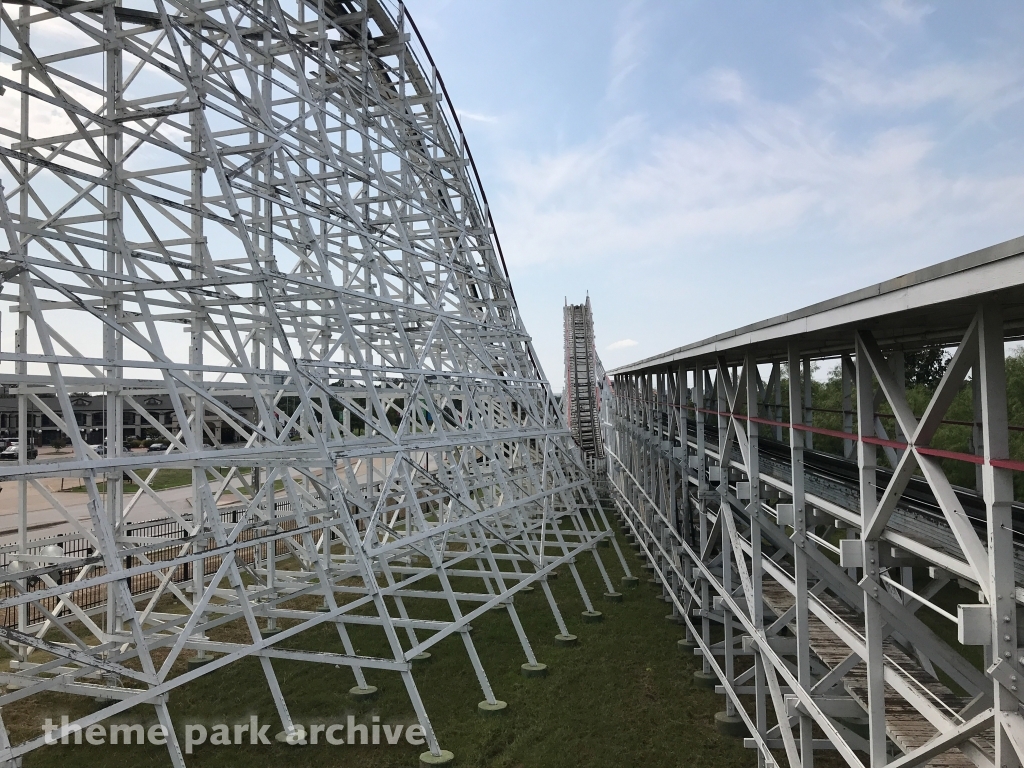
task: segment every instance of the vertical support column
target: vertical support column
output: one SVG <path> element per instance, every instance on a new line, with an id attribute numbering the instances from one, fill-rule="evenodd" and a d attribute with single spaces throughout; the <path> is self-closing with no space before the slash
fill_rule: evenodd
<path id="1" fill-rule="evenodd" d="M 17 432 L 19 444 L 18 463 L 24 466 L 27 455 L 27 386 L 23 378 L 27 375 L 27 363 L 22 359 L 15 363 L 15 371 L 19 378 L 17 386 Z M 18 276 L 18 323 L 15 340 L 15 352 L 23 355 L 27 353 L 28 314 L 27 294 L 29 290 L 30 276 L 27 270 Z M 19 553 L 26 554 L 28 549 L 27 502 L 28 482 L 20 478 L 17 483 L 18 495 L 18 517 Z M 20 123 L 21 140 L 26 143 L 30 137 L 30 115 L 28 91 L 30 84 L 30 69 L 26 67 L 21 70 Z M 27 222 L 29 214 L 29 186 L 28 182 L 29 164 L 23 159 L 19 164 L 20 179 L 19 204 L 20 222 Z M 20 8 L 19 16 L 26 46 L 30 41 L 31 25 L 27 23 L 30 15 L 31 7 L 24 5 Z M 18 629 L 23 632 L 27 629 L 28 605 L 20 605 L 17 610 Z M 27 658 L 28 647 L 18 646 L 22 661 Z M 77 425 L 68 424 L 68 429 L 76 429 Z"/>
<path id="2" fill-rule="evenodd" d="M 193 296 L 194 307 L 190 321 L 190 344 L 189 353 L 190 375 L 198 386 L 202 386 L 203 343 L 202 314 L 198 300 Z M 198 214 L 192 214 L 190 223 L 192 239 L 190 261 L 196 271 L 192 274 L 202 274 L 205 242 L 204 231 L 204 217 Z M 203 529 L 208 527 L 203 515 L 203 497 L 200 484 L 206 479 L 200 475 L 206 469 L 192 468 L 192 502 L 195 518 Z M 191 199 L 195 211 L 203 208 L 203 168 L 195 161 L 190 173 Z M 195 109 L 189 115 L 192 152 L 198 157 L 202 153 L 201 115 Z M 205 560 L 199 559 L 194 562 L 192 586 L 197 602 L 205 589 Z M 204 402 L 199 396 L 193 395 L 194 428 L 198 433 L 199 446 L 203 445 Z M 190 65 L 196 87 L 200 89 L 203 67 L 201 54 L 197 47 L 192 47 Z M 198 650 L 196 663 L 202 664 L 207 658 L 206 651 Z M 194 545 L 197 551 L 202 550 L 207 542 L 199 537 Z M 195 633 L 196 639 L 207 639 L 201 630 Z"/>
<path id="3" fill-rule="evenodd" d="M 111 322 L 103 327 L 104 382 L 102 403 L 104 413 L 102 434 L 107 457 L 120 455 L 123 438 L 121 380 L 124 371 L 115 363 L 123 358 L 123 339 L 114 330 L 121 307 L 121 292 L 110 290 L 104 301 L 105 312 Z M 105 150 L 110 167 L 110 184 L 105 191 L 106 234 L 108 247 L 106 258 L 107 286 L 111 288 L 121 282 L 116 277 L 123 269 L 124 236 L 123 231 L 123 201 L 120 186 L 122 139 L 121 132 L 112 130 L 105 136 Z M 121 93 L 122 67 L 121 47 L 112 45 L 106 52 L 106 114 L 111 121 L 115 120 Z M 105 472 L 106 488 L 106 516 L 115 538 L 119 536 L 122 507 L 123 471 Z M 120 615 L 114 595 L 115 585 L 108 587 L 108 632 L 119 633 L 123 631 L 124 616 Z M 104 7 L 104 25 L 109 35 L 115 36 L 119 28 L 112 5 Z"/>
<path id="4" fill-rule="evenodd" d="M 666 409 L 667 373 L 655 373 L 655 404 L 656 430 L 652 444 L 652 456 L 654 467 L 654 493 L 652 497 L 663 514 L 672 514 L 666 494 L 664 470 L 668 461 L 663 447 L 667 439 L 666 428 Z M 664 523 L 661 515 L 655 514 L 652 518 L 652 530 L 658 542 L 664 545 Z M 655 561 L 663 575 L 668 575 L 668 566 L 659 555 L 655 554 Z M 662 586 L 663 596 L 667 596 L 664 586 Z"/>
<path id="5" fill-rule="evenodd" d="M 753 601 L 753 614 L 751 618 L 758 635 L 763 635 L 764 626 L 762 592 L 762 552 L 761 529 L 759 518 L 760 508 L 759 441 L 759 423 L 748 419 L 747 430 L 748 479 L 750 486 L 750 497 L 747 507 L 750 524 L 751 564 L 751 585 Z M 763 660 L 761 654 L 755 651 L 754 655 L 755 669 L 755 724 L 759 735 L 764 739 L 767 734 L 767 716 L 766 703 L 767 691 Z M 752 350 L 747 349 L 744 365 L 747 411 L 748 417 L 754 419 L 760 417 L 757 364 Z M 763 768 L 766 756 L 758 749 L 758 767 Z"/>
<path id="6" fill-rule="evenodd" d="M 674 391 L 671 372 L 667 371 L 660 376 L 662 381 L 659 414 L 661 429 L 659 459 L 661 470 L 659 484 L 661 490 L 660 505 L 667 522 L 663 522 L 659 527 L 661 543 L 666 552 L 671 552 L 672 533 L 677 529 L 675 494 L 675 479 L 674 464 L 672 460 L 672 450 L 674 430 L 673 421 L 672 395 Z M 669 585 L 669 592 L 675 588 L 675 577 L 670 560 L 666 559 L 662 566 Z M 666 593 L 664 597 L 668 603 L 671 597 Z"/>
<path id="7" fill-rule="evenodd" d="M 773 413 L 773 420 L 779 421 L 781 419 L 782 407 L 781 368 L 782 363 L 781 360 L 773 363 L 773 372 L 776 384 L 775 383 L 774 397 L 775 409 Z M 783 428 L 781 424 L 777 424 L 774 428 L 774 436 L 776 441 L 782 442 L 783 438 Z"/>
<path id="8" fill-rule="evenodd" d="M 269 318 L 265 318 L 265 312 L 260 296 L 260 287 L 254 284 L 252 288 L 253 310 L 253 325 L 251 333 L 251 366 L 257 371 L 265 371 L 264 375 L 257 374 L 254 379 L 258 382 L 256 396 L 270 403 L 274 403 L 274 395 L 269 390 L 273 384 L 272 365 L 272 340 L 269 330 Z M 252 478 L 251 482 L 254 494 L 258 494 L 261 486 L 269 472 L 269 466 L 266 471 L 257 463 L 252 469 Z M 273 509 L 273 488 L 259 505 L 260 509 Z M 259 250 L 260 242 L 258 233 L 254 232 L 252 237 L 257 259 L 261 256 Z M 254 567 L 258 567 L 265 547 L 256 547 Z M 248 140 L 254 145 L 261 141 L 255 131 L 249 131 Z M 263 439 L 257 435 L 254 440 L 254 448 L 258 448 Z M 257 219 L 256 202 L 252 211 L 254 225 Z M 254 179 L 258 178 L 259 169 L 254 167 L 253 172 Z M 267 365 L 264 364 L 264 347 L 266 347 Z M 265 424 L 266 429 L 277 428 L 272 424 Z M 349 360 L 349 354 L 346 349 L 345 360 Z M 198 137 L 198 119 L 195 130 Z M 253 414 L 259 414 L 258 408 Z"/>
<path id="9" fill-rule="evenodd" d="M 973 413 L 972 439 L 973 453 L 979 456 L 984 456 L 984 439 L 982 427 L 982 399 L 981 378 L 980 373 L 976 372 L 971 376 Z M 983 464 L 975 464 L 975 488 L 978 493 L 982 493 L 984 486 Z"/>
<path id="10" fill-rule="evenodd" d="M 725 514 L 728 503 L 729 461 L 729 446 L 725 440 L 728 433 L 729 418 L 727 414 L 729 410 L 727 387 L 723 377 L 729 375 L 727 366 L 721 363 L 717 366 L 716 383 L 718 426 L 719 477 L 717 506 L 719 515 Z M 723 601 L 722 606 L 724 637 L 725 678 L 731 683 L 735 678 L 734 640 L 732 614 L 727 605 Z M 732 567 L 733 554 L 730 537 L 726 533 L 725 525 L 720 522 L 722 576 L 721 583 L 726 593 L 732 595 Z M 726 717 L 736 716 L 735 706 L 731 697 L 726 697 Z M 736 553 L 735 557 L 741 557 L 742 553 Z"/>
<path id="11" fill-rule="evenodd" d="M 852 396 L 855 373 L 851 357 L 844 353 L 841 358 L 842 400 L 842 430 L 847 433 L 853 434 L 853 403 Z M 844 457 L 849 459 L 854 457 L 855 443 L 854 439 L 845 439 L 843 445 Z"/>
<path id="12" fill-rule="evenodd" d="M 811 689 L 808 590 L 807 539 L 804 488 L 804 437 L 796 428 L 796 419 L 798 414 L 809 416 L 810 376 L 811 362 L 809 357 L 803 357 L 803 376 L 801 377 L 801 360 L 798 349 L 791 345 L 788 350 L 789 386 L 790 437 L 792 500 L 794 515 L 794 531 L 792 535 L 794 547 L 795 608 L 797 631 L 797 652 L 798 682 L 805 691 Z M 809 716 L 801 714 L 799 721 L 800 753 L 803 768 L 813 768 L 813 723 Z M 801 379 L 804 384 L 801 398 Z"/>
<path id="13" fill-rule="evenodd" d="M 707 477 L 707 465 L 705 435 L 706 400 L 705 385 L 705 368 L 698 362 L 694 372 L 694 399 L 696 410 L 696 441 L 697 463 L 699 529 L 699 553 L 706 551 L 709 534 L 707 515 L 707 500 L 709 493 Z M 711 641 L 709 613 L 711 609 L 710 586 L 706 578 L 700 578 L 701 613 L 701 637 L 705 646 L 710 646 Z M 707 656 L 703 660 L 703 676 L 714 678 Z"/>
<path id="14" fill-rule="evenodd" d="M 750 541 L 752 549 L 751 579 L 754 596 L 760 595 L 762 582 L 761 541 L 760 523 L 758 517 L 760 509 L 759 438 L 759 424 L 752 420 L 747 423 L 748 478 L 750 487 L 750 497 L 747 507 L 750 523 Z M 760 417 L 757 364 L 752 351 L 748 349 L 745 356 L 744 368 L 746 391 L 747 413 L 749 417 L 756 418 Z M 759 599 L 755 599 L 752 619 L 756 628 L 761 629 L 763 625 L 763 602 Z"/>
<path id="15" fill-rule="evenodd" d="M 867 670 L 869 734 L 869 756 L 871 768 L 881 768 L 887 761 L 886 746 L 882 635 L 883 623 L 876 599 L 880 589 L 879 547 L 878 540 L 865 538 L 864 534 L 877 509 L 877 447 L 864 441 L 875 435 L 874 402 L 874 390 L 871 367 L 858 334 L 856 341 L 856 388 L 858 435 L 858 460 L 862 523 L 861 536 L 863 553 L 864 575 L 861 586 L 864 591 L 866 655 L 865 661 Z"/>
<path id="16" fill-rule="evenodd" d="M 656 388 L 656 374 L 650 373 L 644 375 L 645 384 L 644 385 L 647 408 L 647 428 L 648 432 L 644 447 L 645 455 L 646 479 L 645 490 L 652 499 L 657 499 L 658 491 L 656 485 L 656 456 L 654 439 L 657 432 L 657 416 L 658 410 Z M 648 508 L 647 521 L 650 524 L 651 512 Z"/>
<path id="17" fill-rule="evenodd" d="M 1017 632 L 1012 522 L 1013 481 L 1010 469 L 993 466 L 992 462 L 1009 458 L 1003 328 L 1001 308 L 988 302 L 982 307 L 979 328 L 979 375 L 974 377 L 980 380 L 982 434 L 985 460 L 983 467 L 983 491 L 988 521 L 988 544 L 992 633 L 993 671 L 998 665 L 1007 669 L 1004 674 L 993 674 L 995 724 L 995 765 L 1001 768 L 1019 768 L 1021 761 L 1007 733 L 1011 717 L 1019 727 L 1018 700 L 1015 693 L 1004 685 L 1007 680 L 1019 680 L 1020 672 L 1017 656 Z"/>
<path id="18" fill-rule="evenodd" d="M 17 407 L 18 463 L 23 466 L 27 461 L 27 386 L 23 378 L 27 373 L 27 363 L 21 358 L 15 366 L 19 379 L 17 387 Z M 18 325 L 15 342 L 15 352 L 22 355 L 27 354 L 28 310 L 26 297 L 30 277 L 28 272 L 23 272 L 19 277 L 19 300 Z M 28 482 L 19 478 L 17 486 L 19 554 L 27 554 L 28 550 L 27 496 L 28 492 Z M 18 605 L 18 627 L 20 631 L 25 632 L 28 624 L 28 605 Z M 18 646 L 23 661 L 27 658 L 28 646 Z M 23 559 L 22 568 L 30 567 Z"/>
<path id="19" fill-rule="evenodd" d="M 272 195 L 268 194 L 262 208 L 263 251 L 260 255 L 264 268 L 275 269 L 276 263 L 274 251 Z M 273 59 L 269 56 L 264 56 L 261 76 L 259 80 L 263 104 L 271 104 L 273 98 L 272 77 Z M 276 573 L 277 541 L 267 546 L 268 551 L 266 583 L 272 597 L 276 594 Z M 269 193 L 274 175 L 274 161 L 272 156 L 267 156 L 261 164 L 263 185 Z M 274 347 L 270 320 L 268 316 L 266 352 L 268 372 L 274 370 Z M 268 516 L 273 521 L 270 530 L 278 531 L 276 522 L 277 512 L 274 489 L 268 489 Z M 263 34 L 262 47 L 263 51 L 269 51 L 274 43 L 270 30 L 265 30 Z M 275 616 L 271 615 L 267 618 L 266 633 L 277 633 L 278 629 Z M 255 195 L 252 203 L 254 219 L 260 214 L 260 203 Z M 268 134 L 257 134 L 259 141 L 272 142 L 276 138 Z M 283 350 L 282 360 L 283 369 L 287 369 L 287 352 Z M 282 473 L 291 473 L 290 468 L 283 468 Z M 371 478 L 374 462 L 370 461 Z M 294 382 L 298 387 L 304 386 L 299 382 Z M 271 373 L 273 383 L 276 377 Z M 370 488 L 373 494 L 371 481 Z"/>
<path id="20" fill-rule="evenodd" d="M 682 523 L 681 533 L 685 542 L 692 548 L 699 551 L 699 542 L 695 540 L 693 535 L 694 527 L 693 515 L 694 509 L 690 499 L 690 486 L 689 473 L 690 467 L 689 442 L 689 422 L 692 414 L 690 409 L 694 407 L 694 400 L 692 394 L 695 390 L 690 388 L 689 383 L 690 373 L 686 367 L 681 367 L 679 371 L 680 405 L 680 422 L 682 453 L 681 465 Z M 694 584 L 694 564 L 688 556 L 683 559 L 684 580 L 689 584 Z M 696 646 L 696 640 L 692 633 L 689 623 L 685 623 L 686 631 L 684 647 L 688 649 Z M 683 603 L 689 616 L 693 605 L 692 596 L 688 590 L 683 595 Z"/>
<path id="21" fill-rule="evenodd" d="M 676 555 L 677 547 L 675 537 L 681 529 L 681 495 L 685 488 L 681 474 L 679 457 L 675 445 L 679 430 L 678 426 L 681 415 L 679 407 L 680 373 L 678 369 L 666 372 L 667 388 L 666 409 L 668 417 L 667 446 L 665 459 L 668 476 L 668 513 L 671 531 L 666 531 L 663 537 L 666 551 L 670 553 L 671 561 L 666 564 L 666 573 L 674 595 L 679 595 L 681 588 L 675 568 L 678 562 Z M 671 615 L 677 622 L 680 618 L 674 602 L 670 602 L 672 606 Z M 685 446 L 684 435 L 679 441 Z"/>
<path id="22" fill-rule="evenodd" d="M 680 522 L 680 533 L 686 541 L 692 545 L 692 516 L 689 489 L 689 447 L 688 449 L 690 410 L 690 390 L 688 384 L 689 373 L 686 367 L 680 367 L 677 374 L 678 427 L 681 450 L 680 465 L 680 506 L 679 510 Z M 685 573 L 689 581 L 689 571 Z"/>
<path id="23" fill-rule="evenodd" d="M 853 394 L 856 372 L 851 354 L 843 353 L 840 362 L 842 386 L 842 430 L 850 435 L 854 434 L 854 423 Z M 843 446 L 844 459 L 855 459 L 857 441 L 853 439 L 843 439 Z M 840 532 L 842 538 L 856 537 L 856 530 L 846 525 Z M 850 568 L 847 572 L 851 579 L 856 579 L 856 569 Z"/>

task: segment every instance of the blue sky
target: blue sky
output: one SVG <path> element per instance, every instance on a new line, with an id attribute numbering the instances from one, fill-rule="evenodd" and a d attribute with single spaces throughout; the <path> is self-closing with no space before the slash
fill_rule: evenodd
<path id="1" fill-rule="evenodd" d="M 904 2 L 842 3 L 476 0 L 407 0 L 461 116 L 481 172 L 524 318 L 555 390 L 562 386 L 561 309 L 564 299 L 581 302 L 589 290 L 594 307 L 598 351 L 609 368 L 1024 234 L 1024 55 L 1018 43 L 1024 30 L 1024 4 L 1017 2 L 936 3 Z"/>

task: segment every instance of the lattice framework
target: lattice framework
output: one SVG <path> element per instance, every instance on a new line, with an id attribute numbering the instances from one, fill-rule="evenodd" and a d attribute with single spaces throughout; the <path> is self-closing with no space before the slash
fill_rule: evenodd
<path id="1" fill-rule="evenodd" d="M 148 0 L 135 3 L 52 1 L 0 6 L 2 73 L 2 295 L 18 318 L 14 345 L 0 350 L 0 383 L 18 398 L 19 461 L 0 469 L 0 479 L 17 481 L 19 533 L 5 548 L 2 643 L 16 658 L 0 708 L 47 689 L 105 699 L 109 705 L 74 724 L 85 727 L 142 703 L 173 733 L 165 694 L 236 659 L 258 656 L 286 733 L 295 730 L 271 660 L 282 658 L 349 667 L 357 696 L 372 693 L 365 670 L 384 669 L 400 674 L 434 757 L 444 757 L 412 678 L 412 661 L 453 632 L 460 634 L 487 707 L 500 706 L 474 648 L 469 622 L 493 606 L 507 608 L 529 668 L 541 667 L 517 616 L 513 596 L 539 585 L 561 639 L 573 638 L 546 581 L 554 567 L 569 568 L 588 614 L 597 617 L 574 558 L 592 551 L 609 593 L 615 592 L 595 546 L 610 537 L 604 515 L 523 327 L 475 168 L 442 82 L 404 8 L 389 10 L 377 0 L 334 2 Z M 73 448 L 70 458 L 31 457 L 30 441 L 43 418 L 61 428 Z M 75 393 L 101 395 L 106 446 L 85 444 Z M 324 622 L 334 623 L 345 653 L 297 651 L 288 642 Z M 379 626 L 392 653 L 386 658 L 360 656 L 348 636 L 350 623 Z M 121 437 L 136 425 L 152 431 L 168 446 L 158 455 L 125 451 Z M 156 481 L 173 468 L 192 471 L 188 496 L 171 502 Z M 52 478 L 81 478 L 88 502 L 75 507 L 50 488 Z M 439 601 L 451 615 L 444 621 L 416 616 L 415 599 Z M 216 640 L 216 629 L 242 622 L 252 639 L 242 644 Z M 11 745 L 4 728 L 0 748 L 10 761 L 41 745 L 41 739 Z M 174 417 L 162 420 L 147 403 L 156 395 L 169 395 Z M 174 677 L 170 666 L 187 651 L 197 654 L 187 674 Z M 32 516 L 50 520 L 41 538 L 29 535 Z M 173 735 L 167 748 L 175 766 L 185 762 Z M 235 435 L 234 443 L 208 425 L 212 416 Z M 170 650 L 157 665 L 154 650 Z"/>

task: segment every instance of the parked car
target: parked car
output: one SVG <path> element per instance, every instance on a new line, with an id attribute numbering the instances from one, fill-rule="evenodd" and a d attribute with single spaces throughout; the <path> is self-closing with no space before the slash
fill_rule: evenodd
<path id="1" fill-rule="evenodd" d="M 90 446 L 96 451 L 99 456 L 103 456 L 108 455 L 108 448 L 106 444 L 96 445 Z M 130 454 L 132 450 L 131 446 L 125 441 L 122 445 L 122 454 Z"/>
<path id="2" fill-rule="evenodd" d="M 94 449 L 100 456 L 108 455 L 111 452 L 106 441 L 102 444 L 93 445 L 89 446 Z M 132 453 L 132 446 L 126 441 L 124 441 L 121 448 L 122 454 L 128 454 Z"/>
<path id="3" fill-rule="evenodd" d="M 7 461 L 17 461 L 19 457 L 19 446 L 17 442 L 12 443 L 0 453 L 0 460 Z M 38 455 L 38 451 L 34 446 L 28 446 L 26 453 L 27 459 L 36 459 Z"/>
<path id="4" fill-rule="evenodd" d="M 154 442 L 146 449 L 150 452 L 164 451 L 168 448 L 168 444 L 158 442 Z"/>

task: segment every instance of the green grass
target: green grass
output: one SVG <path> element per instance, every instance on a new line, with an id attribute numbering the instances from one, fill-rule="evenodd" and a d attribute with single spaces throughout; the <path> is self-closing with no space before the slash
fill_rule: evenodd
<path id="1" fill-rule="evenodd" d="M 137 475 L 148 482 L 150 488 L 157 491 L 186 486 L 192 484 L 192 468 L 166 468 L 159 470 L 153 479 L 149 479 L 150 468 L 134 470 Z M 123 487 L 123 493 L 135 493 L 140 487 L 133 482 L 124 482 Z M 63 489 L 72 492 L 85 492 L 85 484 Z M 100 493 L 106 493 L 106 482 L 98 482 L 97 487 Z M 212 483 L 217 480 L 216 475 L 208 470 L 207 477 Z M 227 472 L 229 468 L 218 468 L 222 475 Z"/>
<path id="2" fill-rule="evenodd" d="M 557 629 L 540 589 L 516 598 L 516 607 L 538 658 L 549 666 L 548 678 L 526 679 L 518 669 L 525 659 L 507 611 L 492 611 L 474 622 L 473 638 L 496 696 L 510 705 L 505 716 L 482 717 L 475 706 L 483 697 L 460 638 L 449 638 L 432 648 L 433 660 L 413 672 L 441 746 L 456 753 L 456 765 L 492 768 L 584 766 L 595 768 L 638 765 L 730 768 L 756 764 L 756 752 L 714 731 L 713 714 L 723 708 L 723 698 L 693 684 L 692 673 L 700 667 L 698 658 L 678 651 L 682 628 L 664 620 L 669 608 L 641 578 L 641 588 L 627 592 L 623 603 L 605 603 L 600 599 L 604 589 L 591 556 L 579 559 L 580 572 L 605 622 L 585 625 L 579 615 L 584 608 L 566 566 L 552 586 L 571 631 L 581 638 L 578 648 L 562 648 L 553 643 Z M 414 715 L 399 674 L 369 670 L 368 681 L 382 690 L 375 702 L 356 705 L 346 693 L 354 683 L 350 670 L 322 665 L 274 661 L 274 667 L 296 722 L 344 722 L 349 713 L 366 724 L 374 714 L 384 723 L 413 723 Z M 170 708 L 182 738 L 184 723 L 246 722 L 253 713 L 279 731 L 279 721 L 258 662 L 250 659 L 216 671 L 170 694 Z M 395 746 L 200 746 L 187 761 L 190 768 L 231 766 L 307 768 L 416 766 L 422 748 L 405 743 Z M 170 766 L 163 747 L 57 746 L 48 746 L 26 756 L 24 768 Z M 90 700 L 47 694 L 48 701 L 26 700 L 5 708 L 4 721 L 16 731 L 16 742 L 37 735 L 44 715 L 80 714 L 99 706 Z M 334 627 L 320 627 L 294 638 L 290 646 L 339 652 L 341 646 Z M 383 633 L 375 628 L 353 627 L 349 630 L 357 649 L 363 654 L 385 654 Z M 144 706 L 116 718 L 113 722 L 155 724 L 153 709 Z M 444 615 L 439 601 L 408 601 L 406 606 L 416 616 Z M 611 550 L 601 551 L 617 585 L 620 572 Z M 628 547 L 623 547 L 631 567 L 638 562 Z"/>

